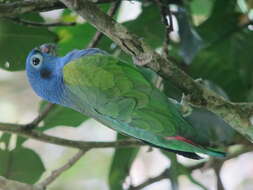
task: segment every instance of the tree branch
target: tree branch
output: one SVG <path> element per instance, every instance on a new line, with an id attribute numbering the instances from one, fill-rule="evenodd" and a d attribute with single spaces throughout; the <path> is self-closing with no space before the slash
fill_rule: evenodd
<path id="1" fill-rule="evenodd" d="M 140 190 L 147 186 L 159 181 L 163 180 L 164 179 L 169 179 L 169 169 L 165 169 L 161 174 L 155 177 L 151 178 L 150 178 L 144 182 L 139 185 L 135 186 L 129 186 L 131 187 L 127 190 Z"/>
<path id="2" fill-rule="evenodd" d="M 223 185 L 222 180 L 220 176 L 220 171 L 222 167 L 223 163 L 216 162 L 214 165 L 214 168 L 213 166 L 216 175 L 217 183 L 217 190 L 225 190 L 224 186 Z"/>
<path id="3" fill-rule="evenodd" d="M 26 125 L 25 126 L 26 129 L 31 129 L 36 127 L 50 112 L 55 106 L 54 104 L 50 103 L 48 103 L 43 111 L 40 113 L 38 115 L 32 122 Z"/>
<path id="4" fill-rule="evenodd" d="M 97 31 L 94 36 L 93 38 L 88 45 L 87 48 L 91 48 L 96 47 L 99 42 L 102 38 L 104 34 L 102 32 L 98 31 Z M 116 1 L 118 2 L 114 2 L 108 11 L 108 16 L 112 17 L 116 12 L 121 2 L 121 0 Z"/>
<path id="5" fill-rule="evenodd" d="M 173 81 L 188 97 L 188 102 L 197 107 L 205 108 L 221 117 L 225 121 L 233 128 L 253 142 L 253 127 L 250 121 L 250 118 L 253 114 L 253 104 L 241 104 L 230 102 L 194 81 L 193 79 L 180 69 L 172 62 L 165 59 L 155 52 L 151 50 L 151 48 L 139 38 L 132 34 L 123 26 L 115 21 L 98 8 L 96 5 L 87 0 L 75 0 L 75 4 L 70 0 L 61 0 L 66 6 L 76 12 L 91 24 L 110 38 L 122 48 L 127 53 L 143 63 L 148 67 L 152 69 L 166 79 Z"/>
<path id="6" fill-rule="evenodd" d="M 83 156 L 89 149 L 85 149 L 87 150 L 80 150 L 65 164 L 61 167 L 53 171 L 52 172 L 50 176 L 45 179 L 41 182 L 37 184 L 37 185 L 43 189 L 44 189 L 62 174 L 62 173 L 70 168 Z"/>
<path id="7" fill-rule="evenodd" d="M 26 1 L 19 1 L 4 3 L 0 3 L 0 17 L 4 17 L 15 16 L 17 15 L 35 11 L 48 11 L 58 9 L 65 8 L 65 7 L 62 3 L 57 0 L 34 0 L 30 0 Z"/>

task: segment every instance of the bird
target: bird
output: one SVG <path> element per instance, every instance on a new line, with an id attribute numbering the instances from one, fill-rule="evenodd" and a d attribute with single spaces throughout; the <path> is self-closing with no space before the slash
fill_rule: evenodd
<path id="1" fill-rule="evenodd" d="M 161 149 L 170 151 L 182 156 L 193 159 L 203 159 L 198 153 L 216 157 L 224 157 L 226 153 L 213 148 L 208 138 L 199 138 L 201 132 L 186 120 L 178 108 L 161 90 L 156 87 L 147 75 L 147 68 L 141 67 L 134 64 L 125 62 L 117 58 L 98 48 L 92 48 L 80 50 L 73 50 L 61 57 L 55 55 L 55 47 L 51 44 L 44 44 L 39 47 L 31 50 L 26 59 L 26 74 L 29 82 L 35 93 L 43 99 L 49 102 L 73 109 L 98 121 L 121 134 L 135 138 L 147 144 Z"/>

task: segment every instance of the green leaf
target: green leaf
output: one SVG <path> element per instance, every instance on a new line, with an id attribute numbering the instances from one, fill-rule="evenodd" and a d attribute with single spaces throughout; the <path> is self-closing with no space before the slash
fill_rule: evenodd
<path id="1" fill-rule="evenodd" d="M 75 26 L 71 27 L 57 27 L 53 30 L 58 34 L 60 40 L 58 43 L 59 47 L 58 51 L 59 55 L 64 55 L 70 51 L 74 49 L 84 49 L 88 44 L 92 38 L 96 31 L 93 27 L 88 24 L 84 23 L 86 24 L 79 24 Z"/>
<path id="2" fill-rule="evenodd" d="M 226 37 L 227 33 L 234 30 L 237 26 L 238 19 L 240 15 L 236 11 L 236 0 L 224 1 L 222 1 L 216 0 L 210 17 L 203 23 L 198 27 L 198 30 L 201 36 L 205 41 L 207 45 L 211 44 L 212 43 L 219 42 L 219 40 L 223 40 L 224 37 Z"/>
<path id="3" fill-rule="evenodd" d="M 161 151 L 170 161 L 171 162 L 168 174 L 168 179 L 170 179 L 171 183 L 171 189 L 176 190 L 178 190 L 178 180 L 179 176 L 185 173 L 185 169 L 184 166 L 177 161 L 177 157 L 176 154 L 168 151 L 163 151 L 165 150 Z"/>
<path id="4" fill-rule="evenodd" d="M 45 170 L 44 166 L 39 156 L 33 151 L 29 149 L 21 147 L 18 147 L 11 151 L 7 150 L 0 150 L 0 175 L 6 177 L 6 178 L 15 180 L 26 183 L 32 184 L 36 182 L 40 178 L 42 174 Z"/>
<path id="5" fill-rule="evenodd" d="M 190 7 L 192 15 L 199 15 L 208 17 L 211 12 L 213 6 L 213 2 L 216 0 L 192 0 L 190 3 Z"/>
<path id="6" fill-rule="evenodd" d="M 1 137 L 0 138 L 0 143 L 4 143 L 6 149 L 10 148 L 9 147 L 10 140 L 11 138 L 11 134 L 7 133 L 3 133 Z M 16 147 L 20 147 L 28 138 L 26 137 L 18 136 L 17 139 L 16 143 Z"/>
<path id="7" fill-rule="evenodd" d="M 110 189 L 114 190 L 119 190 L 123 189 L 122 185 L 127 176 L 129 175 L 129 171 L 133 161 L 137 154 L 139 150 L 139 148 L 123 148 L 121 149 L 116 149 L 113 158 L 112 163 L 110 168 L 109 177 L 109 181 Z M 123 136 L 119 134 L 118 133 L 117 139 L 120 140 L 126 139 L 130 137 Z"/>
<path id="8" fill-rule="evenodd" d="M 239 25 L 240 17 L 241 16 L 237 11 L 237 7 L 236 0 L 226 1 L 220 1 L 216 0 L 211 15 L 204 23 L 199 26 L 198 30 L 205 42 L 205 48 L 202 49 L 195 58 L 189 69 L 190 73 L 193 77 L 207 79 L 219 85 L 228 94 L 230 99 L 234 101 L 245 101 L 248 97 L 248 95 L 252 88 L 251 79 L 252 62 L 253 56 L 248 50 L 252 49 L 253 35 L 252 31 L 250 31 L 245 27 Z"/>
<path id="9" fill-rule="evenodd" d="M 56 36 L 45 28 L 33 28 L 20 25 L 13 23 L 5 19 L 0 19 L 0 47 L 1 51 L 0 58 L 0 68 L 11 71 L 24 70 L 25 68 L 25 60 L 27 55 L 31 49 L 44 43 L 53 42 L 56 40 Z M 35 21 L 41 21 L 40 15 L 36 14 L 26 15 L 21 17 L 23 18 Z"/>
<path id="10" fill-rule="evenodd" d="M 88 119 L 88 117 L 80 113 L 69 108 L 63 107 L 59 105 L 55 105 L 53 108 L 45 118 L 43 121 L 43 127 L 38 129 L 43 130 L 44 130 L 57 126 L 67 126 L 74 127 L 78 126 L 83 122 Z M 44 109 L 47 103 L 44 101 L 42 101 L 40 108 L 40 112 Z"/>
<path id="11" fill-rule="evenodd" d="M 5 144 L 6 148 L 9 146 L 9 142 L 11 137 L 11 134 L 7 133 L 3 133 L 0 138 L 0 142 Z"/>

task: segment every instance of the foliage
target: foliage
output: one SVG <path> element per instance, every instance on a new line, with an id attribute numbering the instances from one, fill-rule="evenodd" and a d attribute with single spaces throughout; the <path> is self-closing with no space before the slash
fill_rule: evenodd
<path id="1" fill-rule="evenodd" d="M 41 44 L 48 42 L 52 42 L 56 41 L 56 35 L 45 28 L 32 28 L 16 24 L 5 19 L 0 19 L 0 47 L 1 51 L 0 58 L 0 68 L 12 71 L 25 70 L 25 59 L 29 51 L 33 48 Z M 37 14 L 28 14 L 21 17 L 25 19 L 30 19 L 36 21 L 42 21 L 43 19 Z"/>
<path id="2" fill-rule="evenodd" d="M 10 150 L 9 147 L 11 139 L 9 134 L 4 134 L 0 139 L 0 143 L 4 143 L 5 147 L 5 149 L 4 150 L 0 150 L 0 161 L 1 165 L 0 170 L 0 175 L 10 179 L 14 179 L 23 182 L 31 184 L 35 183 L 40 177 L 45 170 L 44 166 L 40 158 L 33 150 L 22 147 L 18 142 L 15 148 L 15 149 Z"/>

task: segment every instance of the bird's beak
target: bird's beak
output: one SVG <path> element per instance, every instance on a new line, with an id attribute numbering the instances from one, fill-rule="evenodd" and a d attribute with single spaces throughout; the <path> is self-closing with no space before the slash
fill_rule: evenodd
<path id="1" fill-rule="evenodd" d="M 50 43 L 46 44 L 42 44 L 39 48 L 39 49 L 42 53 L 46 53 L 51 55 L 56 56 L 56 51 L 57 47 L 56 44 Z"/>

